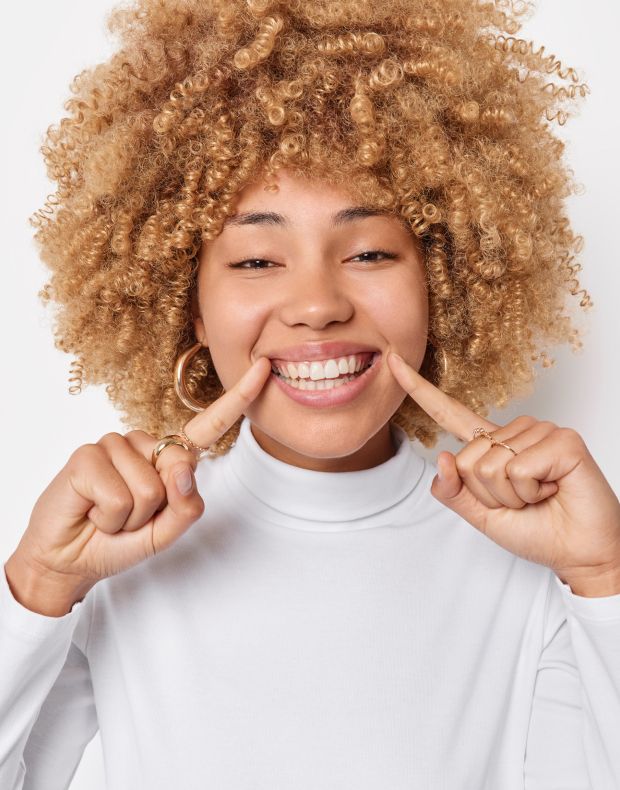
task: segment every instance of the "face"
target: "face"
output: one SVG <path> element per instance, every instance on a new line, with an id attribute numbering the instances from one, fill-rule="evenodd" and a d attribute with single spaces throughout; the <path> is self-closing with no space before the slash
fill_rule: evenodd
<path id="1" fill-rule="evenodd" d="M 258 357 L 268 356 L 279 373 L 273 373 L 245 413 L 258 444 L 275 458 L 300 467 L 322 471 L 353 471 L 381 464 L 395 453 L 389 422 L 406 395 L 392 375 L 386 361 L 388 351 L 394 350 L 418 370 L 425 355 L 428 325 L 428 302 L 423 256 L 415 237 L 399 216 L 361 211 L 344 189 L 278 171 L 278 192 L 266 192 L 262 181 L 247 186 L 237 195 L 234 214 L 216 238 L 201 245 L 194 324 L 197 339 L 209 347 L 218 377 L 228 391 Z"/>

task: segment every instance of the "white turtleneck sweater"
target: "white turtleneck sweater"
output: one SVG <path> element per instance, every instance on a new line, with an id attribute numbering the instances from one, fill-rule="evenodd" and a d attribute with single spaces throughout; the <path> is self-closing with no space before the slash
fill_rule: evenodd
<path id="1" fill-rule="evenodd" d="M 547 790 L 620 789 L 620 595 L 598 598 L 578 597 L 548 569 L 513 556 L 433 498 L 429 488 L 437 468 L 418 455 L 403 430 L 394 428 L 398 452 L 382 465 L 358 472 L 329 473 L 300 469 L 273 458 L 258 445 L 245 418 L 237 443 L 227 455 L 199 462 L 196 481 L 207 506 L 203 515 L 169 550 L 121 574 L 99 582 L 65 617 L 49 617 L 27 610 L 12 597 L 4 572 L 0 576 L 0 789 L 57 790 L 68 787 L 86 744 L 100 731 L 108 787 L 113 790 Z"/>

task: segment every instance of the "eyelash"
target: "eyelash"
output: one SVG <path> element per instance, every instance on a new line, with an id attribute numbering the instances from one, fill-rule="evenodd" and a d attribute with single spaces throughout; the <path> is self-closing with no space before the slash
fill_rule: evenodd
<path id="1" fill-rule="evenodd" d="M 250 270 L 259 270 L 267 267 L 245 267 L 244 264 L 249 263 L 264 262 L 268 263 L 271 262 L 264 259 L 249 259 L 236 263 L 231 263 L 227 264 L 229 268 L 236 269 L 241 269 L 246 268 Z M 353 257 L 356 258 L 366 255 L 381 255 L 388 259 L 394 259 L 398 256 L 394 254 L 380 249 L 362 252 Z"/>

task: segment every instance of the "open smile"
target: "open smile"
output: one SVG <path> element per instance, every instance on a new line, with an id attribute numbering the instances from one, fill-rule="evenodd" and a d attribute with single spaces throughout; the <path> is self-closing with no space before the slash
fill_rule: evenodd
<path id="1" fill-rule="evenodd" d="M 307 406 L 324 407 L 343 405 L 355 399 L 374 379 L 380 367 L 377 361 L 382 355 L 378 352 L 367 355 L 367 359 L 360 360 L 359 368 L 356 372 L 344 374 L 340 371 L 341 375 L 330 379 L 321 378 L 317 381 L 306 377 L 289 378 L 278 372 L 272 372 L 271 377 L 288 397 L 297 402 Z"/>

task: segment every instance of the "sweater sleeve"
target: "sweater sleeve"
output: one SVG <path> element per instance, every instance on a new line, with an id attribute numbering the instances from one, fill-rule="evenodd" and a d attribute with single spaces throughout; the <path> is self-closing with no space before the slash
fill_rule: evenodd
<path id="1" fill-rule="evenodd" d="M 549 790 L 556 787 L 566 790 L 618 790 L 620 786 L 620 594 L 605 597 L 591 598 L 576 595 L 553 572 L 549 592 L 544 642 L 538 667 L 526 748 L 524 771 L 524 790 Z"/>
<path id="2" fill-rule="evenodd" d="M 70 612 L 61 617 L 51 617 L 34 612 L 21 605 L 13 596 L 3 568 L 0 574 L 0 788 L 6 790 L 67 790 L 85 748 L 97 731 L 98 727 L 88 664 L 85 654 L 78 644 L 87 627 L 91 590 L 84 600 L 75 604 Z"/>

